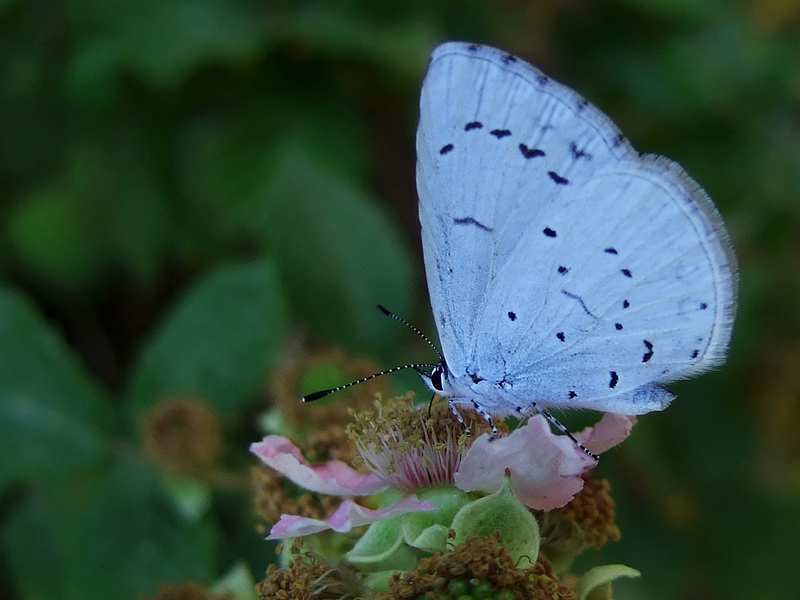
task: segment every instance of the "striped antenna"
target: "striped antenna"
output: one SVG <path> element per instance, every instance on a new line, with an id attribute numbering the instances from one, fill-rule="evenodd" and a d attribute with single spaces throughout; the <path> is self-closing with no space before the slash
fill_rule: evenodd
<path id="1" fill-rule="evenodd" d="M 312 393 L 307 395 L 302 398 L 302 402 L 305 403 L 317 400 L 331 394 L 350 387 L 390 373 L 409 368 L 413 368 L 422 374 L 428 374 L 422 369 L 435 367 L 435 364 L 422 363 L 424 364 L 409 364 L 395 367 L 367 376 L 355 381 L 333 388 Z"/>
<path id="2" fill-rule="evenodd" d="M 435 351 L 441 360 L 445 360 L 436 345 L 432 343 L 430 339 L 417 328 L 404 319 L 396 315 L 381 305 L 376 306 L 387 316 L 405 325 L 418 335 Z"/>
<path id="3" fill-rule="evenodd" d="M 430 377 L 430 374 L 424 369 L 431 369 L 438 365 L 429 363 L 418 363 L 414 364 L 408 364 L 391 368 L 365 377 L 355 381 L 333 388 L 312 393 L 307 395 L 302 398 L 302 402 L 305 403 L 317 400 L 331 394 L 347 388 L 393 372 L 405 369 L 412 368 L 421 374 Z M 408 327 L 428 343 L 429 346 L 434 349 L 442 362 L 443 357 L 436 346 L 418 329 L 403 319 L 394 314 L 380 304 L 378 308 L 386 315 Z"/>

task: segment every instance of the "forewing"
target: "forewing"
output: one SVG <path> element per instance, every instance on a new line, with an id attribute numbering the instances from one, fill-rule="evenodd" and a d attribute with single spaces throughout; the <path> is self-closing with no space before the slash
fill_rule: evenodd
<path id="1" fill-rule="evenodd" d="M 702 371 L 722 360 L 731 331 L 735 291 L 733 260 L 721 222 L 711 202 L 677 165 L 656 157 L 639 158 L 608 119 L 584 99 L 517 58 L 491 48 L 451 42 L 435 49 L 422 89 L 420 121 L 417 138 L 419 209 L 427 277 L 433 310 L 448 366 L 458 378 L 473 372 L 531 400 L 563 406 L 598 406 L 597 400 L 619 397 L 618 412 L 645 412 L 626 405 L 635 390 Z"/>

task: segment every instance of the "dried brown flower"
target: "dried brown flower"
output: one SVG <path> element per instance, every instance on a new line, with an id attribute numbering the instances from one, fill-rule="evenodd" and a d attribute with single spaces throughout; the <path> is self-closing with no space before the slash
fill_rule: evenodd
<path id="1" fill-rule="evenodd" d="M 261 600 L 344 600 L 358 596 L 358 585 L 360 578 L 355 571 L 330 567 L 321 556 L 313 552 L 303 549 L 299 541 L 295 541 L 291 549 L 292 558 L 288 568 L 282 569 L 270 564 L 265 578 L 255 586 Z"/>
<path id="2" fill-rule="evenodd" d="M 221 595 L 211 593 L 197 583 L 191 581 L 187 581 L 177 584 L 168 584 L 161 587 L 153 600 L 231 600 L 232 598 L 229 594 Z"/>
<path id="3" fill-rule="evenodd" d="M 518 600 L 573 600 L 574 596 L 571 590 L 562 584 L 554 572 L 551 563 L 541 555 L 534 564 L 526 567 L 518 566 L 502 546 L 502 540 L 498 534 L 484 538 L 470 536 L 461 544 L 427 558 L 422 559 L 413 570 L 393 575 L 389 581 L 389 589 L 377 595 L 378 600 L 402 600 L 425 598 L 428 593 L 440 598 L 456 598 L 469 595 L 476 587 L 484 591 L 493 591 L 495 596 Z"/>
<path id="4" fill-rule="evenodd" d="M 605 480 L 596 480 L 586 473 L 584 477 L 585 483 L 583 489 L 564 507 L 539 514 L 542 538 L 545 548 L 560 554 L 576 555 L 589 546 L 599 549 L 610 539 L 616 541 L 620 539 L 620 531 L 614 522 L 615 512 L 615 503 L 609 494 L 610 484 Z"/>
<path id="5" fill-rule="evenodd" d="M 270 399 L 294 433 L 301 434 L 327 427 L 333 423 L 344 424 L 349 421 L 348 409 L 360 410 L 369 406 L 376 395 L 387 393 L 386 382 L 379 378 L 373 379 L 340 392 L 334 397 L 306 404 L 300 402 L 302 394 L 318 390 L 308 387 L 342 384 L 376 373 L 380 370 L 378 365 L 370 360 L 346 355 L 343 351 L 335 348 L 322 351 L 308 352 L 284 362 L 273 371 L 269 387 Z"/>
<path id="6" fill-rule="evenodd" d="M 145 415 L 142 425 L 143 444 L 146 455 L 168 472 L 197 475 L 206 475 L 215 467 L 221 453 L 221 427 L 219 419 L 209 406 L 201 400 L 193 397 L 178 397 L 162 401 Z"/>

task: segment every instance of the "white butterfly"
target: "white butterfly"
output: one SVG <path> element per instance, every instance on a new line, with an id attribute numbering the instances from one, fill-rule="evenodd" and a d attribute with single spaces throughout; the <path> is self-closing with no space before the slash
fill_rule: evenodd
<path id="1" fill-rule="evenodd" d="M 541 407 L 577 407 L 635 415 L 665 408 L 674 396 L 661 385 L 699 373 L 723 362 L 729 341 L 735 308 L 736 273 L 734 257 L 720 217 L 707 195 L 678 165 L 662 157 L 638 154 L 605 115 L 577 94 L 516 57 L 486 46 L 456 42 L 443 44 L 433 52 L 422 88 L 417 143 L 417 181 L 422 239 L 430 298 L 444 358 L 424 379 L 432 390 L 448 398 L 452 407 L 468 406 L 487 418 L 526 413 Z"/>

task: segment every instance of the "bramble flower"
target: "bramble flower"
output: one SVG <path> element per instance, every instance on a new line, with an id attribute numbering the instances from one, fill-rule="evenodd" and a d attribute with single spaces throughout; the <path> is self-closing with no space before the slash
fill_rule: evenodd
<path id="1" fill-rule="evenodd" d="M 300 546 L 283 558 L 288 570 L 273 568 L 259 590 L 305 590 L 309 580 L 369 598 L 382 589 L 384 599 L 421 597 L 427 591 L 454 597 L 476 591 L 467 588 L 475 578 L 443 577 L 442 565 L 432 558 L 458 563 L 461 554 L 474 552 L 471 564 L 529 564 L 494 580 L 484 568 L 480 583 L 510 598 L 575 598 L 555 574 L 570 566 L 572 558 L 588 546 L 598 546 L 620 535 L 613 522 L 614 508 L 606 482 L 595 482 L 586 474 L 597 462 L 567 437 L 553 433 L 544 417 L 536 414 L 509 434 L 503 423 L 500 437 L 492 439 L 489 426 L 474 415 L 465 415 L 475 438 L 465 435 L 463 427 L 443 402 L 415 407 L 411 395 L 386 401 L 376 400 L 372 410 L 352 413 L 353 422 L 345 430 L 357 453 L 350 464 L 338 459 L 309 462 L 294 442 L 274 434 L 250 447 L 270 471 L 320 499 L 314 506 L 328 506 L 325 515 L 302 510 L 309 503 L 297 502 L 297 511 L 280 514 L 267 539 L 300 538 L 328 531 L 326 538 L 314 538 L 314 550 L 303 550 L 305 559 L 297 558 Z M 606 413 L 597 424 L 574 435 L 577 440 L 597 454 L 621 442 L 630 433 L 634 418 Z M 589 580 L 572 576 L 567 581 L 585 586 L 605 585 L 619 576 L 635 576 L 637 572 L 621 566 L 593 572 Z M 285 598 L 321 598 L 327 595 L 289 593 Z M 337 449 L 345 442 L 340 432 L 335 436 Z"/>
<path id="2" fill-rule="evenodd" d="M 336 496 L 369 496 L 388 489 L 389 485 L 372 473 L 366 474 L 360 473 L 341 461 L 336 460 L 313 465 L 307 462 L 293 443 L 281 436 L 267 436 L 262 441 L 251 445 L 251 450 L 269 467 L 281 473 L 297 485 L 315 493 Z M 418 500 L 412 495 L 405 495 L 392 506 L 384 509 L 370 509 L 356 503 L 350 498 L 345 498 L 336 510 L 325 520 L 295 515 L 283 515 L 270 532 L 268 539 L 280 539 L 312 534 L 329 529 L 344 533 L 354 527 L 366 525 L 376 521 L 416 510 L 428 510 L 436 508 L 428 502 Z"/>
<path id="3" fill-rule="evenodd" d="M 374 373 L 378 368 L 372 361 L 347 354 L 337 348 L 309 350 L 298 343 L 285 361 L 275 369 L 266 390 L 270 407 L 260 415 L 259 424 L 265 433 L 292 439 L 299 453 L 309 462 L 324 463 L 334 459 L 350 464 L 357 454 L 356 448 L 349 439 L 344 426 L 349 420 L 349 407 L 370 407 L 375 394 L 384 390 L 385 383 L 378 378 L 344 392 L 345 399 L 338 398 L 334 401 L 323 400 L 309 404 L 300 404 L 297 400 L 302 394 L 341 381 Z M 256 525 L 259 530 L 264 532 L 264 524 L 273 525 L 284 515 L 296 515 L 321 520 L 333 513 L 341 501 L 341 497 L 301 489 L 279 471 L 262 464 L 251 468 L 255 512 L 262 522 Z"/>
<path id="4" fill-rule="evenodd" d="M 583 488 L 584 482 L 581 476 L 597 463 L 565 436 L 553 434 L 543 415 L 535 415 L 509 435 L 493 440 L 485 434 L 476 439 L 466 451 L 453 479 L 456 486 L 465 491 L 493 492 L 501 488 L 505 476 L 509 476 L 511 489 L 523 504 L 532 509 L 548 510 L 564 506 Z M 597 424 L 576 434 L 576 439 L 597 455 L 618 444 L 628 436 L 634 422 L 633 418 L 606 412 Z"/>
<path id="5" fill-rule="evenodd" d="M 493 440 L 488 434 L 488 427 L 472 420 L 473 431 L 482 432 L 472 443 L 444 403 L 436 404 L 429 418 L 425 407 L 411 406 L 409 397 L 385 402 L 376 401 L 376 410 L 356 414 L 348 432 L 360 454 L 354 462 L 367 468 L 368 473 L 361 473 L 341 461 L 335 460 L 311 465 L 292 442 L 280 436 L 269 436 L 251 446 L 251 450 L 268 466 L 304 489 L 320 494 L 346 497 L 326 520 L 298 515 L 283 515 L 270 532 L 269 539 L 276 539 L 306 535 L 330 529 L 341 532 L 410 512 L 432 510 L 445 504 L 460 508 L 473 498 L 464 492 L 494 493 L 501 489 L 507 477 L 514 496 L 527 508 L 547 510 L 564 506 L 585 484 L 581 475 L 596 463 L 565 436 L 553 434 L 543 416 L 536 415 L 510 434 Z M 618 443 L 628 435 L 634 420 L 628 417 L 606 414 L 597 425 L 576 434 L 576 438 L 593 451 L 601 452 Z M 350 496 L 372 496 L 390 488 L 405 494 L 395 503 L 379 509 L 367 508 L 353 501 Z"/>

